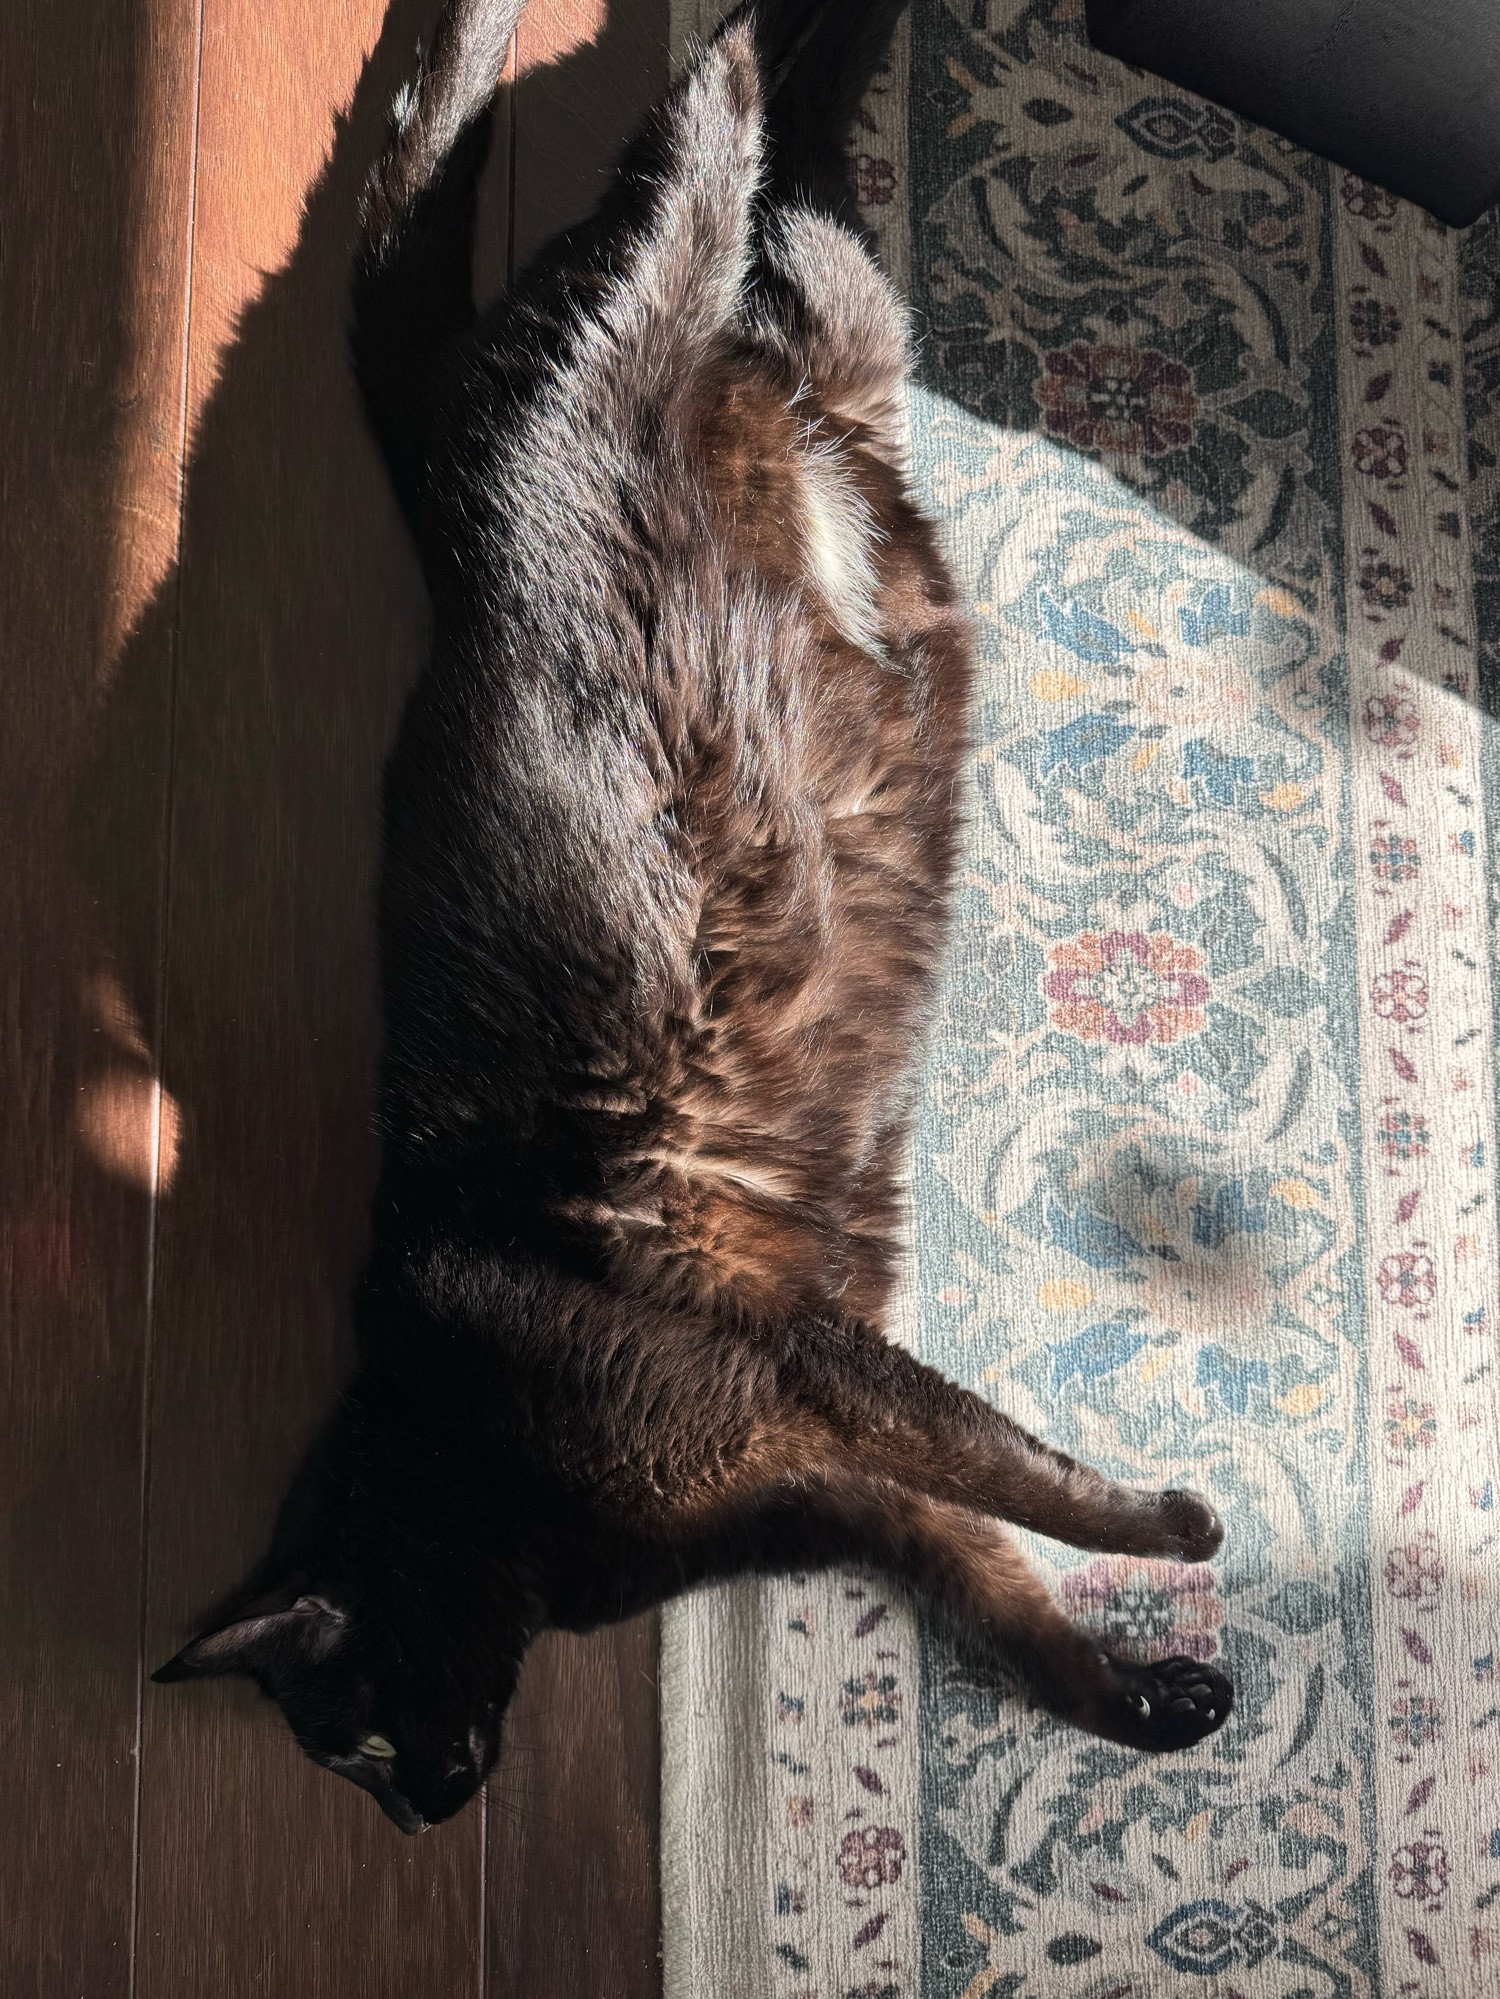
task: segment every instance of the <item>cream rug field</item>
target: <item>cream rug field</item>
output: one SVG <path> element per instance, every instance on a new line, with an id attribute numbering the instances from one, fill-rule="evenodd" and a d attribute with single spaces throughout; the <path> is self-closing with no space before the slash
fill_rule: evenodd
<path id="1" fill-rule="evenodd" d="M 914 1249 L 904 1321 L 918 1351 L 1062 1447 L 1141 1484 L 1192 1483 L 1216 1498 L 1231 1538 L 1211 1572 L 1036 1550 L 1080 1616 L 1149 1648 L 1225 1660 L 1240 1702 L 1225 1733 L 1182 1758 L 1147 1760 L 1071 1733 L 960 1673 L 878 1578 L 837 1575 L 701 1595 L 668 1615 L 663 1676 L 667 1999 L 1460 1999 L 1500 1991 L 1500 1671 L 1497 1667 L 1497 1453 L 1493 853 L 1500 817 L 1500 403 L 1500 232 L 1452 232 L 1274 137 L 1089 50 L 1079 0 L 917 0 L 855 161 L 862 200 L 913 311 L 922 355 L 911 414 L 916 471 L 969 594 L 982 657 L 967 862 L 916 1144 Z M 680 33 L 712 25 L 686 0 Z"/>

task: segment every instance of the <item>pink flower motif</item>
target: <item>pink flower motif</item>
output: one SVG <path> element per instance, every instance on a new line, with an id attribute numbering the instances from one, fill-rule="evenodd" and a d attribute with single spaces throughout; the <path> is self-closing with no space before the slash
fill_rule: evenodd
<path id="1" fill-rule="evenodd" d="M 1437 1275 L 1433 1259 L 1428 1255 L 1412 1251 L 1404 1251 L 1385 1256 L 1378 1267 L 1378 1283 L 1382 1298 L 1407 1310 L 1416 1310 L 1431 1304 L 1436 1295 Z"/>
<path id="2" fill-rule="evenodd" d="M 853 183 L 859 205 L 865 207 L 890 205 L 894 199 L 896 182 L 895 167 L 889 160 L 863 152 L 852 155 L 851 166 Z"/>
<path id="3" fill-rule="evenodd" d="M 1450 1864 L 1444 1847 L 1436 1841 L 1418 1840 L 1398 1848 L 1390 1863 L 1388 1878 L 1395 1894 L 1402 1899 L 1419 1901 L 1435 1914 L 1441 1907 L 1450 1877 Z"/>
<path id="4" fill-rule="evenodd" d="M 1368 697 L 1363 708 L 1363 724 L 1368 739 L 1381 748 L 1395 748 L 1409 746 L 1417 741 L 1420 725 L 1420 716 L 1415 704 L 1406 696 L 1398 694 L 1381 694 Z"/>
<path id="5" fill-rule="evenodd" d="M 1377 976 L 1371 985 L 1371 1001 L 1378 1016 L 1399 1024 L 1406 1024 L 1423 1018 L 1428 1011 L 1429 996 L 1424 967 L 1411 962 L 1406 966 Z"/>
<path id="6" fill-rule="evenodd" d="M 1199 949 L 1164 932 L 1087 932 L 1053 946 L 1048 953 L 1051 969 L 1042 977 L 1041 990 L 1051 1004 L 1051 1024 L 1089 1044 L 1104 1041 L 1118 1045 L 1169 1044 L 1203 1030 L 1210 985 L 1202 973 L 1203 955 Z"/>
<path id="7" fill-rule="evenodd" d="M 1125 1647 L 1150 1654 L 1175 1653 L 1206 1661 L 1218 1652 L 1224 1610 L 1211 1573 L 1200 1566 L 1175 1563 L 1144 1563 L 1123 1557 L 1100 1557 L 1063 1577 L 1059 1593 L 1073 1615 Z"/>
<path id="8" fill-rule="evenodd" d="M 1414 586 L 1408 573 L 1402 565 L 1371 557 L 1363 563 L 1359 572 L 1359 582 L 1364 600 L 1371 610 L 1389 612 L 1403 610 L 1412 598 Z"/>
<path id="9" fill-rule="evenodd" d="M 847 1886 L 870 1890 L 899 1881 L 907 1856 L 903 1837 L 895 1828 L 869 1826 L 846 1833 L 839 1849 L 838 1864 L 841 1877 Z"/>
<path id="10" fill-rule="evenodd" d="M 1388 1593 L 1392 1598 L 1413 1604 L 1422 1609 L 1431 1609 L 1438 1599 L 1445 1574 L 1445 1566 L 1434 1535 L 1427 1531 L 1415 1541 L 1389 1552 L 1385 1565 L 1385 1580 Z"/>
<path id="11" fill-rule="evenodd" d="M 1152 350 L 1137 350 L 1124 345 L 1074 342 L 1068 348 L 1047 353 L 1037 392 L 1048 430 L 1085 450 L 1097 449 L 1113 453 L 1159 455 L 1192 441 L 1196 401 L 1189 368 Z"/>
<path id="12" fill-rule="evenodd" d="M 1347 209 L 1366 220 L 1388 220 L 1396 214 L 1396 200 L 1386 191 L 1352 173 L 1344 176 L 1341 186 L 1341 196 Z"/>
<path id="13" fill-rule="evenodd" d="M 1416 841 L 1409 836 L 1394 832 L 1376 837 L 1372 842 L 1369 851 L 1369 860 L 1376 878 L 1384 882 L 1397 883 L 1416 878 L 1420 870 L 1420 857 Z"/>
<path id="14" fill-rule="evenodd" d="M 1402 425 L 1391 420 L 1358 430 L 1351 444 L 1351 452 L 1356 469 L 1368 476 L 1381 480 L 1401 478 L 1407 469 L 1408 457 L 1407 441 Z"/>
<path id="15" fill-rule="evenodd" d="M 1441 1741 L 1445 1725 L 1442 1709 L 1436 1701 L 1420 1692 L 1398 1697 L 1388 1718 L 1388 1727 L 1393 1746 L 1399 1749 L 1418 1750 Z"/>
<path id="16" fill-rule="evenodd" d="M 1387 1156 L 1402 1163 L 1428 1155 L 1430 1147 L 1430 1131 L 1423 1116 L 1400 1107 L 1386 1109 L 1382 1115 L 1379 1128 L 1381 1145 Z"/>
<path id="17" fill-rule="evenodd" d="M 1401 320 L 1392 306 L 1370 297 L 1360 297 L 1353 300 L 1349 308 L 1350 331 L 1355 341 L 1372 348 L 1392 343 L 1401 331 Z"/>
<path id="18" fill-rule="evenodd" d="M 1420 1402 L 1409 1396 L 1393 1393 L 1388 1400 L 1385 1428 L 1388 1447 L 1398 1458 L 1410 1458 L 1416 1451 L 1430 1448 L 1436 1440 L 1437 1430 L 1434 1408 L 1430 1402 Z"/>

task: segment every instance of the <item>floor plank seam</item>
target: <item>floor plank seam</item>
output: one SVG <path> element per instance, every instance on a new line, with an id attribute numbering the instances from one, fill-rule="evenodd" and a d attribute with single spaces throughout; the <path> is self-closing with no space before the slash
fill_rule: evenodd
<path id="1" fill-rule="evenodd" d="M 178 680 L 189 434 L 189 400 L 192 354 L 192 316 L 205 10 L 206 0 L 196 0 L 193 60 L 192 109 L 187 196 L 187 224 L 178 405 L 174 609 L 167 650 L 167 704 L 161 852 L 157 897 L 160 923 L 153 1032 L 155 1063 L 148 1204 L 139 1450 L 140 1476 L 140 1526 L 138 1544 L 138 1606 L 131 1848 L 128 1996 L 136 1999 L 141 1895 L 140 1870 L 149 1560 L 151 1441 L 151 1415 L 154 1383 L 156 1279 L 160 1201 L 161 1127 L 168 1007 L 167 981 L 170 946 L 170 904 Z"/>

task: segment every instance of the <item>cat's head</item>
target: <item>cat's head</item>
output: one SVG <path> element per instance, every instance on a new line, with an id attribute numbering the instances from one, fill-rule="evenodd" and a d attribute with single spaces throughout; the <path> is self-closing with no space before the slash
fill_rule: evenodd
<path id="1" fill-rule="evenodd" d="M 352 1438 L 346 1419 L 332 1426 L 291 1489 L 271 1551 L 244 1597 L 155 1673 L 159 1683 L 235 1674 L 246 1676 L 279 1705 L 298 1743 L 316 1763 L 366 1789 L 401 1830 L 413 1834 L 450 1817 L 476 1794 L 497 1758 L 502 1720 L 531 1630 L 516 1567 L 461 1532 L 463 1507 L 437 1503 L 426 1479 L 414 1481 L 389 1464 L 374 1470 L 368 1425 Z"/>
<path id="2" fill-rule="evenodd" d="M 153 1676 L 160 1683 L 237 1673 L 250 1678 L 279 1705 L 298 1743 L 315 1763 L 362 1786 L 404 1833 L 417 1833 L 452 1816 L 476 1794 L 497 1758 L 502 1717 L 519 1661 L 490 1660 L 482 1689 L 463 1668 L 473 1662 L 412 1657 L 388 1624 L 372 1623 L 354 1603 L 340 1603 L 339 1593 L 292 1580 L 245 1603 L 233 1616 L 206 1629 Z"/>

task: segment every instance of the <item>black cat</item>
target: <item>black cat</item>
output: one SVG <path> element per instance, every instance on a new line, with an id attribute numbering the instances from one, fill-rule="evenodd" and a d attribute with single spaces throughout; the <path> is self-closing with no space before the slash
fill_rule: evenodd
<path id="1" fill-rule="evenodd" d="M 921 1036 L 943 947 L 966 745 L 970 642 L 934 533 L 903 476 L 904 312 L 867 251 L 844 177 L 844 140 L 900 10 L 893 0 L 780 1 L 728 21 L 632 148 L 608 202 L 480 321 L 469 283 L 475 185 L 518 0 L 452 0 L 367 191 L 356 280 L 355 366 L 426 565 L 438 637 L 389 764 L 383 924 L 387 1041 L 374 1253 L 355 1302 L 361 1369 L 287 1501 L 272 1549 L 237 1615 L 196 1638 L 157 1678 L 246 1672 L 277 1700 L 309 1755 L 366 1787 L 408 1832 L 452 1815 L 484 1781 L 524 1650 L 544 1626 L 583 1629 L 630 1614 L 706 1578 L 862 1559 L 905 1579 L 977 1653 L 1083 1729 L 1149 1749 L 1184 1747 L 1223 1724 L 1233 1695 L 1217 1671 L 1187 1659 L 1133 1664 L 1070 1625 L 999 1523 L 1009 1519 L 1082 1547 L 1201 1561 L 1221 1543 L 1219 1520 L 1191 1493 L 1134 1493 L 1057 1454 L 884 1339 L 880 1329 L 901 1247 L 904 1149 Z"/>

